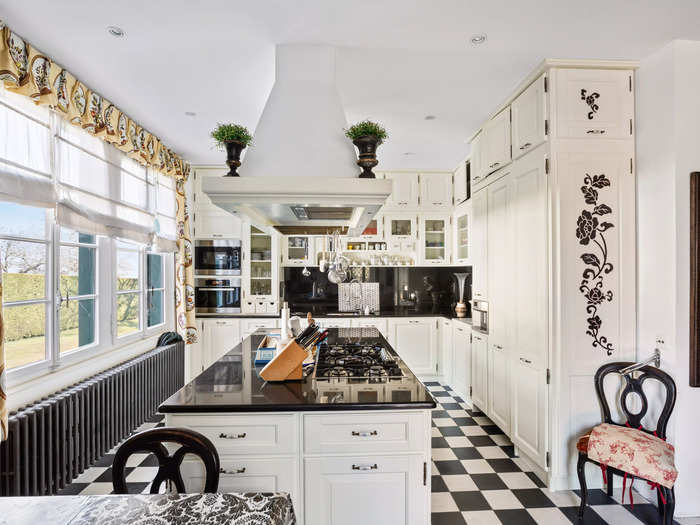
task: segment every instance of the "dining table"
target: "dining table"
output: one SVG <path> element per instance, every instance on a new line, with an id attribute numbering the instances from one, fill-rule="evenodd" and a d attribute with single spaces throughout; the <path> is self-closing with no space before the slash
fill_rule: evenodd
<path id="1" fill-rule="evenodd" d="M 291 499 L 287 493 L 206 493 L 202 494 L 145 494 L 8 497 L 0 498 L 0 524 L 5 525 L 93 525 L 154 525 L 192 525 L 196 524 L 219 525 L 295 525 L 296 521 Z"/>

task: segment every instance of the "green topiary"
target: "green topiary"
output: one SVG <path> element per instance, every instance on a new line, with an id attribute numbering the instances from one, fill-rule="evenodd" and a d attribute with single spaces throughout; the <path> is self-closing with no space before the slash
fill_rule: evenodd
<path id="1" fill-rule="evenodd" d="M 211 137 L 215 140 L 218 147 L 224 147 L 225 143 L 235 141 L 239 142 L 247 146 L 251 145 L 253 138 L 247 128 L 241 125 L 233 124 L 218 123 L 217 127 L 211 132 Z"/>
<path id="2" fill-rule="evenodd" d="M 368 136 L 376 137 L 379 141 L 381 143 L 388 138 L 388 134 L 385 128 L 379 124 L 368 120 L 364 120 L 353 125 L 344 130 L 346 136 L 352 140 L 355 140 L 361 137 Z"/>

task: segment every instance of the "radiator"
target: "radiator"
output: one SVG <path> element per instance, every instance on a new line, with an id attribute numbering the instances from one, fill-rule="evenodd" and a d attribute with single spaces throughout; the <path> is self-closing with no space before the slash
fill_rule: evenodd
<path id="1" fill-rule="evenodd" d="M 174 344 L 158 348 L 96 375 L 10 414 L 8 424 L 8 439 L 0 445 L 0 496 L 30 496 L 55 494 L 125 438 L 147 419 L 155 414 L 159 404 L 184 385 L 184 342 Z"/>

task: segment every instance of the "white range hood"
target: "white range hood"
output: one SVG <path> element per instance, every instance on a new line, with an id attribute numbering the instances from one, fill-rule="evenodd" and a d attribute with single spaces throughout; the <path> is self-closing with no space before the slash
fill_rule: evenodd
<path id="1" fill-rule="evenodd" d="M 254 134 L 254 145 L 247 150 L 239 177 L 207 178 L 203 180 L 203 190 L 216 205 L 228 211 L 245 214 L 258 226 L 273 226 L 284 233 L 318 233 L 347 228 L 348 235 L 359 235 L 391 194 L 392 182 L 388 180 L 358 178 L 361 169 L 355 164 L 357 158 L 352 142 L 343 134 L 347 124 L 335 81 L 335 49 L 327 45 L 286 44 L 276 46 L 276 75 L 275 82 Z"/>

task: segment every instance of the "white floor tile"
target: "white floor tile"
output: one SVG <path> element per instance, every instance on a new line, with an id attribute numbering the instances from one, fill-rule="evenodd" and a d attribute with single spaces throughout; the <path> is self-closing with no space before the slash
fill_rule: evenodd
<path id="1" fill-rule="evenodd" d="M 463 436 L 450 436 L 445 438 L 450 447 L 457 448 L 471 447 L 472 445 L 468 438 Z"/>
<path id="2" fill-rule="evenodd" d="M 624 507 L 620 505 L 599 505 L 590 507 L 610 525 L 639 525 L 643 523 Z"/>
<path id="3" fill-rule="evenodd" d="M 468 474 L 480 474 L 493 473 L 495 472 L 491 466 L 485 460 L 481 459 L 475 459 L 471 460 L 460 460 L 466 470 Z"/>
<path id="4" fill-rule="evenodd" d="M 89 485 L 82 491 L 81 491 L 80 495 L 107 495 L 111 493 L 113 489 L 113 486 L 111 482 L 96 482 Z"/>
<path id="5" fill-rule="evenodd" d="M 140 467 L 133 470 L 126 478 L 127 483 L 144 482 L 151 482 L 154 480 L 159 469 L 158 467 Z"/>
<path id="6" fill-rule="evenodd" d="M 493 425 L 493 423 L 488 417 L 482 416 L 472 418 L 480 425 L 485 426 L 489 425 Z"/>
<path id="7" fill-rule="evenodd" d="M 439 475 L 439 472 L 434 462 L 431 461 L 431 475 Z"/>
<path id="8" fill-rule="evenodd" d="M 432 451 L 432 461 L 456 460 L 457 458 L 451 448 L 433 448 Z"/>
<path id="9" fill-rule="evenodd" d="M 442 478 L 448 488 L 450 492 L 473 491 L 477 491 L 478 488 L 469 475 L 443 475 Z"/>
<path id="10" fill-rule="evenodd" d="M 133 454 L 128 458 L 126 463 L 126 467 L 138 467 L 142 461 L 146 459 L 148 456 L 148 454 L 134 453 L 136 454 Z"/>
<path id="11" fill-rule="evenodd" d="M 437 427 L 450 426 L 457 426 L 453 419 L 449 418 L 434 418 L 433 421 Z"/>
<path id="12" fill-rule="evenodd" d="M 431 512 L 451 512 L 458 511 L 458 508 L 451 495 L 449 492 L 441 492 L 436 493 L 431 493 Z"/>
<path id="13" fill-rule="evenodd" d="M 512 458 L 513 461 L 521 470 L 526 472 L 533 471 L 533 468 L 531 464 L 525 459 L 521 457 L 515 457 L 517 458 Z"/>
<path id="14" fill-rule="evenodd" d="M 465 511 L 461 513 L 468 525 L 501 525 L 501 522 L 493 510 L 484 510 L 482 511 Z"/>
<path id="15" fill-rule="evenodd" d="M 483 430 L 483 428 L 477 425 L 470 426 L 461 426 L 460 428 L 464 434 L 468 436 L 487 435 L 486 431 Z"/>
<path id="16" fill-rule="evenodd" d="M 515 509 L 524 508 L 522 504 L 510 490 L 488 490 L 481 493 L 488 502 L 492 509 L 496 510 L 507 509 Z"/>
<path id="17" fill-rule="evenodd" d="M 509 457 L 503 450 L 503 449 L 497 446 L 488 446 L 484 447 L 477 447 L 478 452 L 486 459 L 504 459 Z"/>
<path id="18" fill-rule="evenodd" d="M 559 507 L 576 507 L 580 505 L 580 498 L 572 491 L 567 490 L 561 491 L 551 491 L 547 488 L 543 488 L 542 491 L 553 503 Z"/>
<path id="19" fill-rule="evenodd" d="M 499 476 L 503 481 L 509 489 L 528 489 L 537 488 L 536 484 L 523 472 L 509 472 L 507 473 L 498 473 Z"/>
<path id="20" fill-rule="evenodd" d="M 91 467 L 78 476 L 77 478 L 72 481 L 75 483 L 92 483 L 102 474 L 109 468 L 107 467 Z"/>
<path id="21" fill-rule="evenodd" d="M 451 417 L 469 417 L 465 410 L 448 410 L 447 412 L 450 416 Z"/>
<path id="22" fill-rule="evenodd" d="M 497 435 L 492 435 L 490 436 L 495 443 L 500 446 L 508 446 L 512 445 L 512 443 L 510 439 L 505 435 L 501 434 L 495 434 Z"/>
<path id="23" fill-rule="evenodd" d="M 442 437 L 442 435 L 438 427 L 431 427 L 431 437 Z"/>
<path id="24" fill-rule="evenodd" d="M 549 508 L 544 508 L 528 509 L 528 513 L 531 515 L 538 525 L 571 525 L 570 520 L 557 508 L 551 507 Z"/>

